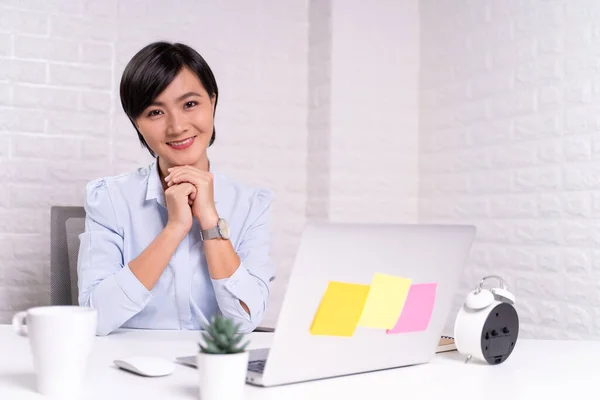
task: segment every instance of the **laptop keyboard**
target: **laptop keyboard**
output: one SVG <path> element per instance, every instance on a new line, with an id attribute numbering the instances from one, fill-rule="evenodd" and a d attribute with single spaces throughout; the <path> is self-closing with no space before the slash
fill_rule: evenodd
<path id="1" fill-rule="evenodd" d="M 263 373 L 266 362 L 266 360 L 252 360 L 254 361 L 249 361 L 248 366 L 248 370 L 257 373 L 261 374 Z"/>

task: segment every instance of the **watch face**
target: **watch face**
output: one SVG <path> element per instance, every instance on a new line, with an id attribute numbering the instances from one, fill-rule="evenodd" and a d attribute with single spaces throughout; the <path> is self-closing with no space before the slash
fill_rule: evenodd
<path id="1" fill-rule="evenodd" d="M 218 222 L 218 228 L 221 236 L 225 239 L 229 239 L 230 233 L 230 229 L 228 224 L 224 219 L 220 219 Z"/>

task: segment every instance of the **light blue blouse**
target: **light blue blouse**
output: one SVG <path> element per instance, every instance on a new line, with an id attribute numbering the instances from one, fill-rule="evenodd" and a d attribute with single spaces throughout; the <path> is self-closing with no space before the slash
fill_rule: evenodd
<path id="1" fill-rule="evenodd" d="M 209 274 L 200 234 L 200 227 L 195 217 L 192 229 L 180 244 L 156 285 L 149 292 L 129 269 L 128 263 L 142 252 L 165 227 L 168 217 L 164 194 L 158 172 L 158 164 L 155 160 L 151 165 L 126 174 L 94 180 L 87 184 L 84 206 L 86 213 L 85 232 L 80 235 L 80 247 L 78 259 L 78 284 L 80 305 L 94 307 L 98 312 L 97 335 L 106 335 L 120 327 L 127 328 L 180 330 L 200 330 L 213 314 L 221 313 L 239 323 L 243 332 L 250 332 L 261 322 L 267 307 L 270 283 L 274 278 L 274 267 L 270 257 L 270 210 L 273 196 L 270 190 L 243 185 L 213 171 L 215 204 L 220 217 L 228 221 L 231 230 L 230 240 L 241 260 L 241 265 L 231 277 L 224 279 L 212 279 Z M 249 307 L 250 315 L 241 307 L 240 299 Z"/>

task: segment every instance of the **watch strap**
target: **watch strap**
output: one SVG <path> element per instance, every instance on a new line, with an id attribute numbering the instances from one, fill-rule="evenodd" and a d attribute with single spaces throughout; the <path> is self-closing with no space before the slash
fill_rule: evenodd
<path id="1" fill-rule="evenodd" d="M 218 225 L 215 226 L 206 230 L 202 230 L 201 233 L 201 237 L 202 241 L 207 240 L 218 238 L 222 237 L 221 236 Z"/>

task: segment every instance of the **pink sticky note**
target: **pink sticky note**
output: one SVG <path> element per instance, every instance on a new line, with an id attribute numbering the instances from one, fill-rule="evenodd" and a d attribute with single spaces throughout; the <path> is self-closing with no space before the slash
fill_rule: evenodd
<path id="1" fill-rule="evenodd" d="M 395 325 L 392 329 L 385 331 L 389 334 L 393 334 L 422 331 L 427 328 L 432 314 L 435 301 L 437 285 L 436 283 L 427 283 L 425 284 L 413 284 L 410 288 L 402 311 Z"/>

